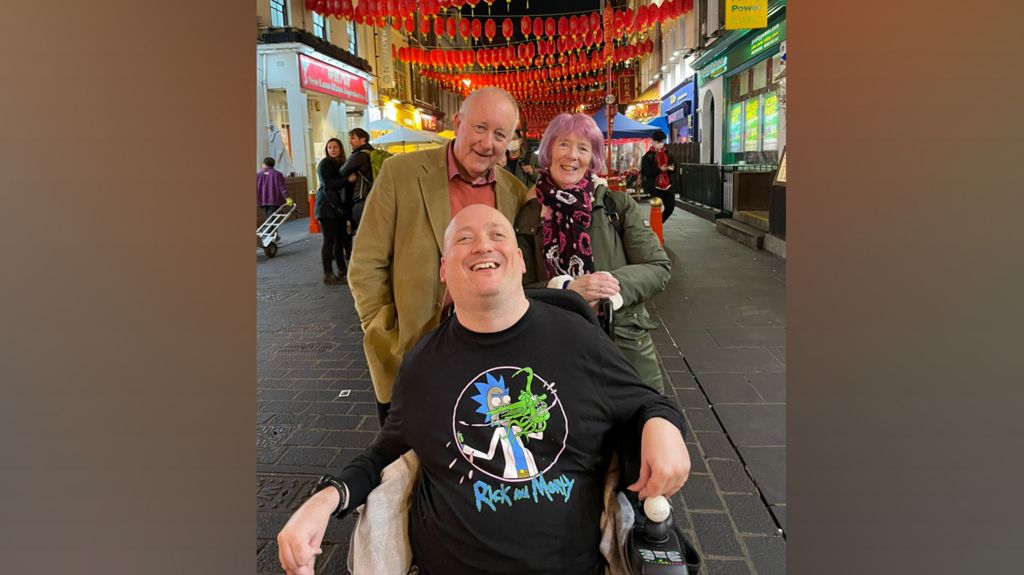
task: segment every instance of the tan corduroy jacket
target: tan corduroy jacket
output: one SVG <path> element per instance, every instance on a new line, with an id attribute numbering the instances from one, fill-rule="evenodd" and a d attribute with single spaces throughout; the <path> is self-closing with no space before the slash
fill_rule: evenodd
<path id="1" fill-rule="evenodd" d="M 447 171 L 447 146 L 439 148 L 397 155 L 385 160 L 368 196 L 354 243 L 348 274 L 348 280 L 364 333 L 363 344 L 377 400 L 382 403 L 390 403 L 393 383 L 403 356 L 430 330 L 438 325 L 445 292 L 439 278 L 444 232 L 451 218 Z M 508 171 L 496 168 L 496 206 L 511 222 L 526 201 L 526 187 Z"/>

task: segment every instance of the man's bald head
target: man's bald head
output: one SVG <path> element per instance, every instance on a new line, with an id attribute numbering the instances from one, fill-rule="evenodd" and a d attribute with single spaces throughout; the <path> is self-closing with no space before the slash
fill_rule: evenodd
<path id="1" fill-rule="evenodd" d="M 522 253 L 518 247 L 512 224 L 500 211 L 485 205 L 476 204 L 465 207 L 451 220 L 445 232 L 444 241 L 444 255 L 441 262 L 440 276 L 457 308 L 482 310 L 493 309 L 498 300 L 512 301 L 523 296 L 522 278 L 525 271 L 525 264 Z"/>
<path id="2" fill-rule="evenodd" d="M 446 228 L 444 236 L 444 256 L 448 255 L 456 230 L 463 228 L 470 228 L 485 222 L 489 225 L 501 228 L 514 240 L 514 230 L 510 221 L 498 210 L 484 204 L 473 204 L 462 209 L 451 220 Z"/>

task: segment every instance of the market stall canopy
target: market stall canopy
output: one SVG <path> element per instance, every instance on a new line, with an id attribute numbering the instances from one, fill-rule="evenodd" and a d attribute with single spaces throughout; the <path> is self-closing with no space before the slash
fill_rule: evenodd
<path id="1" fill-rule="evenodd" d="M 629 118 L 620 113 L 616 113 L 613 119 L 612 134 L 610 138 L 607 132 L 607 124 L 606 107 L 602 106 L 592 117 L 605 137 L 614 143 L 619 140 L 632 140 L 648 138 L 659 128 L 640 123 Z"/>
<path id="2" fill-rule="evenodd" d="M 432 147 L 447 144 L 447 140 L 435 134 L 430 133 L 403 127 L 401 127 L 385 135 L 370 141 L 375 146 L 384 147 L 393 152 L 403 152 L 410 151 L 424 147 Z"/>
<path id="3" fill-rule="evenodd" d="M 667 134 L 669 133 L 669 129 L 667 120 L 665 116 L 657 116 L 646 122 L 646 126 L 651 126 L 660 129 Z"/>
<path id="4" fill-rule="evenodd" d="M 387 118 L 382 118 L 377 120 L 371 121 L 368 125 L 369 130 L 376 131 L 393 131 L 403 127 L 394 121 Z"/>

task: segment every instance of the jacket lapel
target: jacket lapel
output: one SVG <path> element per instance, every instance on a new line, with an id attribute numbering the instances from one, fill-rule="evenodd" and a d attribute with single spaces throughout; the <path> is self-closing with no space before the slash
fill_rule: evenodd
<path id="1" fill-rule="evenodd" d="M 431 156 L 430 160 L 422 165 L 424 172 L 418 179 L 421 196 L 423 200 L 430 225 L 434 233 L 439 252 L 443 254 L 443 243 L 444 233 L 451 217 L 451 209 L 448 191 L 446 145 L 437 149 L 439 153 Z"/>
<path id="2" fill-rule="evenodd" d="M 507 217 L 510 221 L 514 222 L 519 206 L 519 199 L 511 190 L 511 184 L 497 173 L 496 174 L 495 190 L 496 194 L 496 208 Z M 497 171 L 502 168 L 497 167 L 493 168 Z"/>

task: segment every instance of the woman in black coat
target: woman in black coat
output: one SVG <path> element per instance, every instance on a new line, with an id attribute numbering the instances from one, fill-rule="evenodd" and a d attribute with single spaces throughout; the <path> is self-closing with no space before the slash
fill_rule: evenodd
<path id="1" fill-rule="evenodd" d="M 340 139 L 332 138 L 327 141 L 325 149 L 325 157 L 318 163 L 317 172 L 320 183 L 314 204 L 314 216 L 319 221 L 323 237 L 321 256 L 324 274 L 323 282 L 327 285 L 345 284 L 347 272 L 343 248 L 345 222 L 348 216 L 345 205 L 345 191 L 348 185 L 345 179 L 341 177 L 340 170 L 345 161 L 345 154 Z M 337 264 L 338 274 L 334 274 L 332 261 Z"/>

